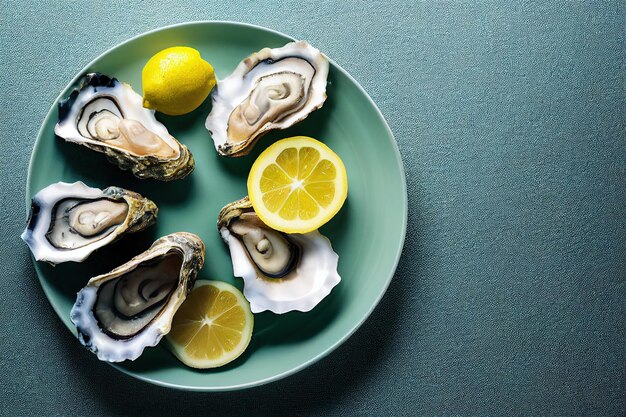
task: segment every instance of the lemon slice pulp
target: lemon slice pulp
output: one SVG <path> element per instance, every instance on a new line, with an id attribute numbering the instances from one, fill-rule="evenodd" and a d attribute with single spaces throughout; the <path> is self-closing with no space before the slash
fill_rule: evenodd
<path id="1" fill-rule="evenodd" d="M 324 144 L 310 137 L 298 136 L 278 141 L 262 152 L 252 166 L 247 183 L 250 200 L 257 214 L 263 222 L 274 229 L 288 233 L 306 233 L 317 229 L 330 220 L 341 208 L 346 198 L 348 188 L 346 171 L 343 162 L 333 151 Z"/>
<path id="2" fill-rule="evenodd" d="M 248 302 L 237 288 L 224 282 L 214 281 L 197 281 L 192 291 L 176 313 L 173 320 L 171 330 L 167 336 L 167 340 L 172 351 L 183 363 L 189 366 L 202 369 L 219 367 L 232 361 L 238 357 L 244 352 L 250 341 L 253 328 L 253 317 Z"/>

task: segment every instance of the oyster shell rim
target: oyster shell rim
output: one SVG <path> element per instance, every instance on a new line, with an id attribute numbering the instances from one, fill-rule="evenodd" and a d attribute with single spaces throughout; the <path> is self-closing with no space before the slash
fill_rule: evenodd
<path id="1" fill-rule="evenodd" d="M 209 132 L 218 154 L 225 157 L 240 157 L 249 154 L 255 146 L 258 140 L 268 133 L 274 130 L 285 130 L 306 119 L 309 115 L 323 106 L 327 98 L 326 92 L 331 61 L 325 54 L 304 40 L 298 40 L 294 39 L 279 47 L 273 48 L 266 47 L 252 53 L 240 61 L 235 68 L 226 78 L 219 80 L 211 93 L 212 107 L 205 121 L 205 127 Z M 215 106 L 220 93 L 220 84 L 233 82 L 238 77 L 242 79 L 260 63 L 266 60 L 279 61 L 286 58 L 299 57 L 305 60 L 310 64 L 314 71 L 309 88 L 314 91 L 301 108 L 296 111 L 276 120 L 267 122 L 258 129 L 252 136 L 245 140 L 234 144 L 228 142 L 228 125 L 232 112 L 242 103 L 233 103 L 229 100 L 222 98 L 222 101 L 229 101 L 230 109 L 227 114 L 218 114 L 211 118 L 215 109 L 220 109 L 221 113 L 225 109 Z M 225 124 L 223 131 L 220 131 L 219 135 L 224 134 L 223 142 L 218 144 L 215 138 L 215 132 L 210 128 L 223 123 Z M 317 64 L 307 60 L 303 55 L 320 55 L 314 58 Z M 301 55 L 295 54 L 288 55 L 290 50 L 302 50 Z"/>
<path id="2" fill-rule="evenodd" d="M 156 346 L 165 335 L 169 333 L 174 315 L 182 304 L 193 287 L 198 274 L 204 263 L 206 246 L 199 236 L 188 232 L 175 232 L 159 238 L 145 251 L 137 255 L 121 265 L 106 273 L 92 277 L 82 289 L 77 293 L 75 302 L 70 311 L 70 321 L 75 327 L 77 337 L 82 345 L 88 350 L 96 354 L 99 360 L 110 362 L 121 362 L 127 360 L 134 360 L 141 356 L 145 348 Z M 177 285 L 172 291 L 160 312 L 143 328 L 137 334 L 125 339 L 115 339 L 101 329 L 98 321 L 93 313 L 93 308 L 97 300 L 99 286 L 103 283 L 118 278 L 126 272 L 130 272 L 129 267 L 137 268 L 143 261 L 164 255 L 173 250 L 179 250 L 183 258 Z M 118 342 L 127 345 L 133 345 L 128 349 L 112 348 L 105 344 Z M 100 347 L 98 343 L 106 343 Z M 136 350 L 132 350 L 136 343 Z"/>
<path id="3" fill-rule="evenodd" d="M 98 250 L 118 240 L 128 233 L 133 233 L 152 226 L 157 220 L 159 209 L 153 201 L 135 192 L 116 186 L 110 186 L 103 189 L 88 186 L 82 180 L 71 183 L 61 181 L 51 184 L 38 191 L 32 198 L 30 202 L 30 210 L 25 229 L 20 236 L 27 245 L 36 261 L 42 261 L 54 265 L 66 262 L 82 262 Z M 73 197 L 92 197 L 96 199 L 100 197 L 118 201 L 124 201 L 128 206 L 128 212 L 124 221 L 105 237 L 94 242 L 74 249 L 57 248 L 49 240 L 46 235 L 51 226 L 52 212 L 58 202 L 65 198 Z M 40 209 L 50 203 L 50 210 L 42 213 Z"/>
<path id="4" fill-rule="evenodd" d="M 67 142 L 74 143 L 99 153 L 104 154 L 109 162 L 116 165 L 123 171 L 129 170 L 136 177 L 142 179 L 151 178 L 163 181 L 168 181 L 185 178 L 195 170 L 195 161 L 188 147 L 172 136 L 166 126 L 156 119 L 154 110 L 144 108 L 141 102 L 141 95 L 134 90 L 131 85 L 99 72 L 81 72 L 72 82 L 64 92 L 60 94 L 56 101 L 58 117 L 54 129 L 55 136 Z M 155 132 L 152 128 L 148 129 L 159 136 L 163 141 L 169 145 L 175 144 L 178 148 L 176 157 L 168 158 L 160 158 L 153 155 L 137 155 L 117 147 L 108 146 L 103 142 L 86 138 L 79 134 L 75 136 L 68 134 L 63 135 L 66 130 L 78 130 L 68 118 L 73 111 L 77 115 L 82 114 L 82 109 L 73 110 L 74 103 L 84 89 L 93 88 L 95 95 L 98 87 L 111 88 L 125 88 L 124 93 L 131 93 L 135 95 L 126 98 L 134 101 L 135 110 L 143 113 L 160 132 Z M 112 95 L 103 93 L 103 97 L 115 97 Z M 94 84 L 92 82 L 101 82 L 104 84 Z M 86 103 L 93 101 L 93 96 Z"/>
<path id="5" fill-rule="evenodd" d="M 244 282 L 243 292 L 250 305 L 251 310 L 254 314 L 269 311 L 277 315 L 293 311 L 308 312 L 322 302 L 341 281 L 341 277 L 338 272 L 338 265 L 339 255 L 333 250 L 331 241 L 317 230 L 303 234 L 290 234 L 277 231 L 295 241 L 294 244 L 300 247 L 301 254 L 298 266 L 303 261 L 306 251 L 313 249 L 330 251 L 325 268 L 328 274 L 322 284 L 304 296 L 287 300 L 277 300 L 269 298 L 262 288 L 258 281 L 265 281 L 270 285 L 281 285 L 282 278 L 271 278 L 261 273 L 255 265 L 243 243 L 230 232 L 228 226 L 232 220 L 242 213 L 242 209 L 254 209 L 247 195 L 241 199 L 232 202 L 223 207 L 218 214 L 217 228 L 222 239 L 229 249 L 234 276 L 241 278 Z M 249 262 L 236 261 L 244 258 Z M 264 275 L 267 279 L 259 276 Z"/>

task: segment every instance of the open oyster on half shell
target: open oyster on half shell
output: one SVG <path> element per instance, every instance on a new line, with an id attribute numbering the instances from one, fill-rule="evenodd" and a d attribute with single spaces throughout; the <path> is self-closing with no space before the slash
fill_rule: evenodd
<path id="1" fill-rule="evenodd" d="M 194 159 L 187 147 L 178 142 L 154 116 L 155 112 L 142 106 L 142 96 L 135 92 L 131 86 L 99 73 L 89 73 L 83 78 L 79 86 L 66 98 L 60 101 L 58 108 L 59 120 L 55 128 L 55 134 L 67 141 L 76 143 L 105 154 L 110 162 L 117 164 L 123 170 L 131 170 L 134 175 L 140 178 L 154 178 L 165 181 L 186 177 L 194 168 Z"/>
<path id="2" fill-rule="evenodd" d="M 325 298 L 340 281 L 340 277 L 337 271 L 338 255 L 333 251 L 330 240 L 316 231 L 304 234 L 286 234 L 270 228 L 262 222 L 256 214 L 248 198 L 247 196 L 224 207 L 219 214 L 217 226 L 222 238 L 229 247 L 235 276 L 244 278 L 244 295 L 249 300 L 252 313 L 256 313 L 268 310 L 278 314 L 296 310 L 304 312 L 309 311 Z"/>
<path id="3" fill-rule="evenodd" d="M 243 60 L 231 75 L 220 81 L 212 94 L 212 109 L 206 120 L 206 127 L 210 132 L 219 155 L 236 157 L 248 154 L 261 136 L 271 130 L 278 129 L 285 129 L 306 118 L 312 112 L 321 107 L 326 99 L 326 88 L 329 65 L 328 59 L 318 50 L 303 40 L 289 43 L 282 47 L 273 49 L 265 48 Z"/>
<path id="4" fill-rule="evenodd" d="M 190 233 L 181 232 L 168 235 L 159 239 L 146 251 L 110 272 L 90 279 L 87 285 L 78 292 L 76 302 L 71 311 L 70 318 L 77 328 L 79 340 L 88 349 L 96 354 L 100 360 L 114 362 L 136 359 L 142 354 L 145 348 L 157 345 L 162 337 L 169 332 L 174 315 L 189 293 L 204 262 L 205 246 L 199 237 Z"/>
<path id="5" fill-rule="evenodd" d="M 30 215 L 26 229 L 21 236 L 28 245 L 36 260 L 56 264 L 68 261 L 81 262 L 96 250 L 118 239 L 126 233 L 131 233 L 147 228 L 156 221 L 158 208 L 152 201 L 134 192 L 117 187 L 109 187 L 103 190 L 90 187 L 79 181 L 71 184 L 62 182 L 52 184 L 38 192 L 32 199 Z"/>

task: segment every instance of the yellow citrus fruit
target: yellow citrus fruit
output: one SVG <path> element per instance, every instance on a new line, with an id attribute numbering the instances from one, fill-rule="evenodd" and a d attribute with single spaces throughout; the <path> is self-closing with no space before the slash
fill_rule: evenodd
<path id="1" fill-rule="evenodd" d="M 172 47 L 163 50 L 154 55 L 145 65 L 142 72 L 143 106 L 147 108 L 153 109 L 168 115 L 181 115 L 192 111 L 202 104 L 216 83 L 213 67 L 209 63 L 202 59 L 198 51 L 189 47 Z"/>
<path id="2" fill-rule="evenodd" d="M 278 141 L 262 152 L 253 165 L 249 174 L 247 185 L 250 199 L 255 211 L 262 221 L 272 228 L 288 233 L 306 233 L 317 229 L 330 220 L 341 208 L 346 198 L 348 187 L 346 170 L 339 156 L 324 144 L 310 137 L 298 136 Z"/>
<path id="3" fill-rule="evenodd" d="M 197 281 L 193 289 L 176 313 L 173 320 L 171 330 L 167 336 L 167 340 L 172 351 L 183 363 L 191 367 L 204 369 L 217 367 L 227 364 L 241 355 L 247 347 L 251 339 L 253 327 L 253 317 L 248 302 L 237 288 L 224 282 L 214 281 Z"/>

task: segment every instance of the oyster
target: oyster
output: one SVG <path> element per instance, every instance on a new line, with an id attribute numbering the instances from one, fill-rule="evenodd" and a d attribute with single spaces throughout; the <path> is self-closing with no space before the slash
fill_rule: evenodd
<path id="1" fill-rule="evenodd" d="M 223 239 L 229 246 L 233 267 L 233 274 L 244 279 L 244 295 L 249 301 L 252 312 L 256 313 L 268 310 L 278 314 L 295 310 L 304 312 L 309 311 L 325 298 L 340 281 L 337 270 L 338 256 L 332 249 L 330 241 L 317 231 L 304 234 L 286 234 L 272 229 L 259 220 L 247 196 L 224 207 L 218 217 L 217 227 Z"/>
<path id="2" fill-rule="evenodd" d="M 166 181 L 185 177 L 194 170 L 194 159 L 188 149 L 171 136 L 165 126 L 156 120 L 153 110 L 143 108 L 141 95 L 137 94 L 129 84 L 120 83 L 117 79 L 98 73 L 90 73 L 84 77 L 78 89 L 73 90 L 69 97 L 60 101 L 58 110 L 59 120 L 55 128 L 55 134 L 67 141 L 76 143 L 105 154 L 109 160 L 124 170 L 130 169 L 134 175 L 140 178 L 154 178 Z"/>
<path id="3" fill-rule="evenodd" d="M 219 82 L 212 95 L 212 109 L 206 120 L 206 127 L 209 131 L 219 154 L 225 156 L 241 156 L 249 153 L 258 139 L 270 130 L 287 128 L 304 119 L 313 111 L 321 107 L 326 99 L 326 86 L 329 67 L 328 59 L 318 50 L 304 41 L 290 42 L 281 48 L 272 49 L 265 48 L 243 60 L 231 75 Z"/>
<path id="4" fill-rule="evenodd" d="M 68 261 L 81 262 L 96 250 L 120 238 L 123 234 L 139 231 L 153 224 L 156 220 L 158 208 L 152 201 L 136 193 L 117 187 L 109 187 L 103 190 L 90 187 L 79 181 L 72 184 L 61 182 L 50 185 L 37 193 L 32 199 L 30 215 L 27 227 L 20 237 L 28 244 L 36 260 L 56 264 Z"/>
<path id="5" fill-rule="evenodd" d="M 181 232 L 168 235 L 159 239 L 146 251 L 110 272 L 90 279 L 87 285 L 77 295 L 77 299 L 71 311 L 70 318 L 77 328 L 79 340 L 88 349 L 96 354 L 100 360 L 114 362 L 133 360 L 140 356 L 145 348 L 155 346 L 170 329 L 173 316 L 193 286 L 198 272 L 204 261 L 205 246 L 198 236 L 190 233 Z"/>

